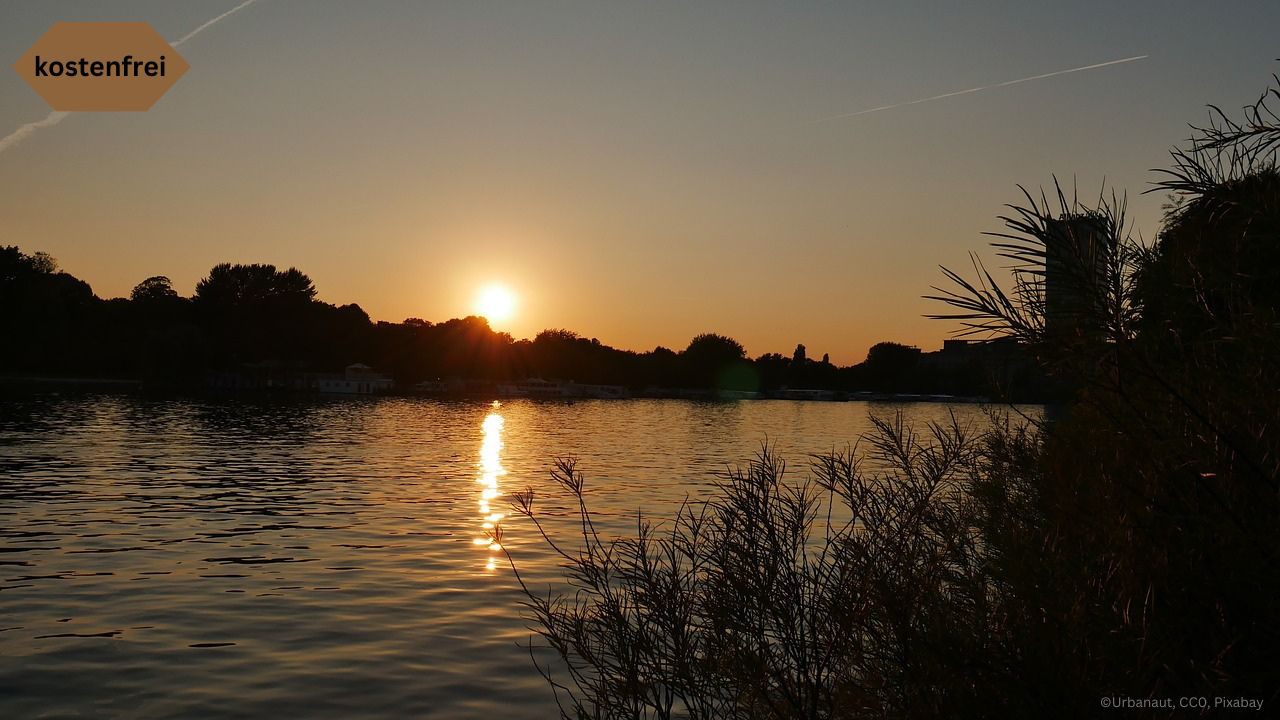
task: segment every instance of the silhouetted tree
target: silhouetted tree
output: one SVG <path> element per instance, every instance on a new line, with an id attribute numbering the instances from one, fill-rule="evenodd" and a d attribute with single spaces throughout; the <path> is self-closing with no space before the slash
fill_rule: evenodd
<path id="1" fill-rule="evenodd" d="M 129 298 L 135 302 L 150 302 L 177 298 L 178 294 L 172 287 L 170 279 L 166 276 L 152 276 L 135 285 Z"/>
<path id="2" fill-rule="evenodd" d="M 5 285 L 24 279 L 39 275 L 48 275 L 57 271 L 57 262 L 45 252 L 37 252 L 27 256 L 17 246 L 5 246 L 0 248 L 0 285 Z"/>
<path id="3" fill-rule="evenodd" d="M 580 339 L 580 336 L 575 332 L 565 329 L 545 329 L 537 334 L 533 342 L 543 342 L 547 343 L 560 342 L 574 342 Z"/>
<path id="4" fill-rule="evenodd" d="M 907 390 L 907 379 L 915 369 L 921 353 L 918 348 L 891 342 L 880 342 L 870 348 L 865 363 L 865 381 L 869 389 L 888 392 L 901 392 Z"/>
<path id="5" fill-rule="evenodd" d="M 1280 306 L 1280 173 L 1273 167 L 1263 167 L 1225 182 L 1205 187 L 1176 209 L 1168 219 L 1147 262 L 1143 265 L 1139 280 L 1137 300 L 1143 310 L 1143 331 L 1167 340 L 1191 343 L 1218 341 L 1239 329 L 1230 326 L 1246 317 L 1241 311 L 1247 308 L 1253 313 L 1249 321 L 1266 323 L 1269 318 L 1256 316 Z"/>
<path id="6" fill-rule="evenodd" d="M 713 333 L 706 333 L 695 336 L 680 357 L 685 367 L 686 381 L 691 387 L 716 388 L 720 377 L 726 372 L 742 363 L 746 353 L 742 345 L 731 338 Z"/>
<path id="7" fill-rule="evenodd" d="M 5 350 L 0 355 L 0 362 L 12 369 L 45 372 L 69 372 L 96 355 L 95 344 L 105 329 L 94 318 L 96 298 L 88 284 L 58 269 L 56 261 L 45 253 L 24 254 L 16 247 L 0 247 L 0 337 L 4 337 Z"/>
<path id="8" fill-rule="evenodd" d="M 196 302 L 229 306 L 240 306 L 278 299 L 301 301 L 309 301 L 315 299 L 316 291 L 312 280 L 295 268 L 279 272 L 273 264 L 251 264 L 247 265 L 223 263 L 212 268 L 208 276 L 197 283 L 195 298 Z"/>

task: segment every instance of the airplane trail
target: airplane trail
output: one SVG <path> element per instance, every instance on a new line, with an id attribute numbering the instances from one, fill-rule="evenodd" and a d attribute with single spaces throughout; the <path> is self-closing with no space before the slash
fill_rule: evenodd
<path id="1" fill-rule="evenodd" d="M 39 130 L 56 125 L 72 113 L 64 111 L 52 111 L 43 119 L 23 124 L 4 138 L 0 138 L 0 153 L 18 144 Z M 170 42 L 171 47 L 176 48 L 194 37 L 209 27 L 217 23 L 238 11 L 258 1 L 256 0 L 244 0 L 240 4 L 216 17 L 202 24 L 177 40 Z"/>
<path id="2" fill-rule="evenodd" d="M 834 121 L 932 101 L 979 92 L 985 90 L 1009 86 L 1067 74 L 1086 71 L 1141 60 L 1149 57 L 1149 54 L 1130 57 L 1062 70 L 951 92 L 928 97 L 851 112 L 827 116 L 811 121 L 810 124 Z"/>
<path id="3" fill-rule="evenodd" d="M 172 47 L 176 48 L 197 35 L 209 27 L 217 23 L 238 11 L 256 2 L 258 0 L 244 0 L 240 4 L 216 17 L 206 22 L 177 40 L 170 43 Z"/>
<path id="4" fill-rule="evenodd" d="M 0 140 L 0 153 L 19 143 L 40 129 L 58 124 L 71 113 L 62 111 L 52 111 L 43 119 L 23 124 L 14 131 Z"/>

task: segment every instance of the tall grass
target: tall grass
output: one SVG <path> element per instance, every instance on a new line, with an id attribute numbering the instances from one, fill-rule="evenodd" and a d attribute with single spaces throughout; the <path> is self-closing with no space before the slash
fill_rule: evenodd
<path id="1" fill-rule="evenodd" d="M 634 718 L 810 718 L 938 715 L 979 702 L 974 678 L 1009 670 L 970 664 L 986 657 L 1001 631 L 998 593 L 982 543 L 983 507 L 974 500 L 974 480 L 990 474 L 989 449 L 995 438 L 955 422 L 916 433 L 898 418 L 875 418 L 864 455 L 834 454 L 814 458 L 806 477 L 792 479 L 783 461 L 766 446 L 748 466 L 724 475 L 712 499 L 683 505 L 672 520 L 658 524 L 641 517 L 634 536 L 606 539 L 598 533 L 583 494 L 586 481 L 575 460 L 559 460 L 551 476 L 579 503 L 580 545 L 567 548 L 544 531 L 543 536 L 565 563 L 568 588 L 543 594 L 525 586 L 528 607 L 537 632 L 559 661 L 541 668 L 555 690 L 565 717 Z M 1034 435 L 1006 424 L 998 437 L 1033 453 Z M 516 497 L 519 511 L 543 531 L 529 492 Z"/>

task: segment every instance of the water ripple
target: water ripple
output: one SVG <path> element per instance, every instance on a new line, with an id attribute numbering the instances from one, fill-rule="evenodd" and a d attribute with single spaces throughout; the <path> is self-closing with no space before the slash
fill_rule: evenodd
<path id="1" fill-rule="evenodd" d="M 292 402 L 165 400 L 92 395 L 0 399 L 0 688 L 0 716 L 72 715 L 170 717 L 365 717 L 538 718 L 554 715 L 554 701 L 518 643 L 528 638 L 516 586 L 489 533 L 501 521 L 504 543 L 531 582 L 544 584 L 558 577 L 558 562 L 507 508 L 507 493 L 532 487 L 553 531 L 573 523 L 574 508 L 549 486 L 548 469 L 555 456 L 577 455 L 605 532 L 630 531 L 637 508 L 664 515 L 685 498 L 706 496 L 716 473 L 750 458 L 766 437 L 800 469 L 807 454 L 846 448 L 867 428 L 865 404 L 758 402 L 727 404 L 657 401 L 487 404 L 388 399 Z M 918 404 L 908 411 L 922 420 L 940 419 L 944 407 Z"/>

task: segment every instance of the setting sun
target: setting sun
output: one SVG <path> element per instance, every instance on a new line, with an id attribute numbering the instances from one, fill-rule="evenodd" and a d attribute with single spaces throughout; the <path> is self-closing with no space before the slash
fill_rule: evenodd
<path id="1" fill-rule="evenodd" d="M 491 322 L 503 322 L 513 317 L 517 304 L 517 299 L 514 293 L 507 287 L 497 284 L 493 284 L 481 288 L 476 297 L 475 311 Z"/>

